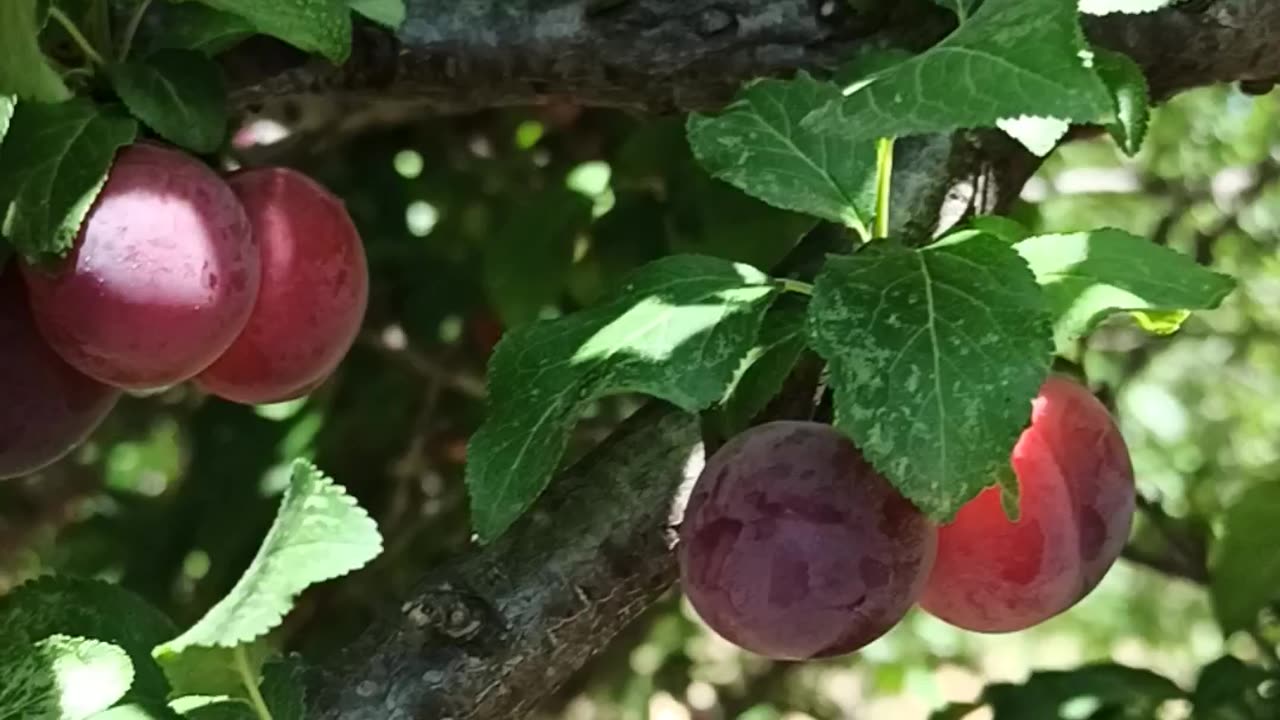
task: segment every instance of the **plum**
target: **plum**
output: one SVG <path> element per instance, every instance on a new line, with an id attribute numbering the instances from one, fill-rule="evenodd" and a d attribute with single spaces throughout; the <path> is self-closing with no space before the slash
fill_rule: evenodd
<path id="1" fill-rule="evenodd" d="M 1018 522 L 1010 522 L 1002 510 L 1000 488 L 991 486 L 961 508 L 954 521 L 939 528 L 937 558 L 921 601 L 922 609 L 959 628 L 992 633 L 1016 631 L 1034 626 L 1072 607 L 1094 589 L 1119 556 L 1127 540 L 1135 505 L 1134 474 L 1125 442 L 1105 406 L 1083 386 L 1066 377 L 1053 375 L 1044 383 L 1032 404 L 1031 424 L 1021 435 L 1010 457 L 1020 492 Z"/>
<path id="2" fill-rule="evenodd" d="M 778 659 L 796 660 L 846 654 L 866 645 L 896 625 L 915 601 L 926 580 L 935 553 L 936 528 L 877 472 L 848 438 L 831 426 L 813 422 L 779 421 L 757 426 L 733 438 L 710 458 L 695 485 L 680 528 L 679 562 L 684 593 L 703 620 L 722 637 L 751 652 Z"/>
<path id="3" fill-rule="evenodd" d="M 196 384 L 214 395 L 237 402 L 253 404 L 285 401 L 306 394 L 330 375 L 352 346 L 360 327 L 368 301 L 368 269 L 361 239 L 341 200 L 303 174 L 284 168 L 261 168 L 236 173 L 228 181 L 246 209 L 262 254 L 262 286 L 246 327 L 224 355 L 197 377 Z"/>
<path id="4" fill-rule="evenodd" d="M 60 459 L 82 442 L 110 412 L 120 395 L 119 391 L 85 376 L 63 361 L 45 342 L 37 331 L 18 272 L 12 269 L 0 273 L 0 478 L 16 477 L 34 472 Z"/>
<path id="5" fill-rule="evenodd" d="M 185 153 L 144 141 L 119 151 L 101 193 L 95 200 L 67 257 L 47 265 L 22 264 L 38 329 L 57 353 L 78 370 L 100 381 L 124 389 L 143 391 L 172 385 L 193 377 L 221 355 L 245 326 L 258 289 L 260 260 L 245 212 L 225 182 L 209 168 Z"/>

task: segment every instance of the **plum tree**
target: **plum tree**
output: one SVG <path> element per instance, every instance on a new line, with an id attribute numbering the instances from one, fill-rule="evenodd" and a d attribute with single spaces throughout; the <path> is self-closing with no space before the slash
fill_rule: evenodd
<path id="1" fill-rule="evenodd" d="M 209 392 L 229 400 L 246 403 L 270 403 L 296 398 L 310 391 L 332 372 L 353 344 L 362 322 L 368 299 L 368 272 L 362 242 L 341 200 L 303 174 L 284 168 L 260 168 L 234 174 L 228 181 L 246 209 L 262 255 L 262 286 L 246 327 L 224 355 L 198 377 L 196 383 Z"/>
<path id="2" fill-rule="evenodd" d="M 119 391 L 85 376 L 60 359 L 38 334 L 18 273 L 10 270 L 0 274 L 0 478 L 15 477 L 31 473 L 61 458 L 83 441 L 111 410 L 120 395 Z"/>
<path id="3" fill-rule="evenodd" d="M 1011 459 L 1020 493 L 1018 522 L 1011 522 L 1002 509 L 1000 488 L 991 486 L 961 508 L 954 521 L 939 528 L 938 556 L 920 602 L 926 611 L 954 625 L 979 632 L 1009 632 L 1031 627 L 1070 608 L 1094 589 L 1118 557 L 1128 537 L 1135 505 L 1134 475 L 1126 445 L 1105 406 L 1083 386 L 1063 376 L 1051 376 L 1032 403 L 1031 423 L 1015 445 Z"/>
<path id="4" fill-rule="evenodd" d="M 67 257 L 47 265 L 22 264 L 38 327 L 51 346 L 72 366 L 101 381 L 124 389 L 147 390 L 185 381 L 209 365 L 227 348 L 246 323 L 259 285 L 259 256 L 244 210 L 226 183 L 204 164 L 181 152 L 144 141 L 121 150 Z"/>
<path id="5" fill-rule="evenodd" d="M 780 659 L 805 659 L 851 653 L 891 629 L 914 603 L 928 575 L 936 545 L 936 528 L 872 468 L 849 439 L 827 424 L 781 420 L 752 428 L 729 441 L 709 459 L 693 490 L 680 530 L 679 561 L 684 592 L 701 617 L 721 636 L 752 652 Z"/>

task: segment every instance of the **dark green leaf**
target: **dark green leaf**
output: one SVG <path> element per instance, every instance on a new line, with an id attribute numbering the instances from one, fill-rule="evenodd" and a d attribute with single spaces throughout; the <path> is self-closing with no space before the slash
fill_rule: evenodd
<path id="1" fill-rule="evenodd" d="M 163 12 L 161 21 L 155 26 L 157 30 L 142 37 L 141 46 L 151 51 L 166 49 L 192 50 L 211 56 L 222 52 L 236 45 L 254 33 L 254 26 L 241 15 L 222 11 L 197 3 L 185 2 L 154 6 L 152 12 Z"/>
<path id="2" fill-rule="evenodd" d="M 806 303 L 795 297 L 785 296 L 777 300 L 765 317 L 755 346 L 750 352 L 733 383 L 729 394 L 721 406 L 711 411 L 724 437 L 731 437 L 747 428 L 752 420 L 778 394 L 805 347 L 804 321 L 807 308 Z"/>
<path id="3" fill-rule="evenodd" d="M 524 512 L 546 486 L 558 464 L 581 408 L 596 398 L 616 393 L 641 392 L 664 399 L 694 413 L 722 400 L 737 371 L 756 340 L 760 323 L 777 289 L 770 279 L 752 267 L 702 256 L 674 256 L 658 260 L 637 272 L 613 301 L 557 320 L 540 322 L 509 333 L 498 346 L 490 365 L 490 414 L 469 443 L 466 473 L 471 499 L 473 525 L 483 541 L 493 540 Z"/>
<path id="4" fill-rule="evenodd" d="M 20 103 L 17 107 L 4 142 L 0 147 L 0 216 L 0 231 L 16 249 L 32 258 L 47 253 L 60 253 L 70 248 L 84 218 L 102 186 L 117 149 L 134 140 L 137 124 L 129 118 L 104 112 L 87 100 L 75 99 L 60 104 Z"/>
<path id="5" fill-rule="evenodd" d="M 37 0 L 3 0 L 0 4 L 0 95 L 13 95 L 21 99 L 43 102 L 58 102 L 70 99 L 71 93 L 44 55 L 38 43 L 38 36 L 42 21 L 37 15 Z"/>
<path id="6" fill-rule="evenodd" d="M 510 213 L 486 249 L 484 278 L 488 294 L 504 323 L 509 326 L 517 326 L 536 320 L 545 306 L 554 305 L 565 290 L 573 258 L 575 240 L 591 223 L 592 203 L 582 195 L 562 187 L 542 191 L 523 202 Z"/>
<path id="7" fill-rule="evenodd" d="M 158 51 L 142 60 L 128 62 L 112 67 L 109 74 L 115 90 L 133 114 L 169 141 L 198 153 L 211 153 L 218 149 L 225 137 L 229 118 L 226 102 L 226 89 L 219 66 L 198 51 L 169 49 Z"/>
<path id="8" fill-rule="evenodd" d="M 0 653 L 0 718 L 38 718 L 48 720 L 83 720 L 111 706 L 125 695 L 133 680 L 134 671 L 128 656 L 120 647 L 102 641 L 63 635 L 52 635 L 32 644 L 7 646 Z"/>
<path id="9" fill-rule="evenodd" d="M 405 0 L 347 0 L 348 5 L 356 12 L 375 22 L 394 30 L 399 30 L 405 19 L 406 15 Z"/>
<path id="10" fill-rule="evenodd" d="M 1103 49 L 1097 51 L 1097 66 L 1099 75 L 1114 99 L 1116 120 L 1108 124 L 1108 130 L 1119 147 L 1129 156 L 1134 156 L 1140 150 L 1148 128 L 1150 116 L 1150 99 L 1146 78 L 1141 68 L 1127 55 Z"/>
<path id="11" fill-rule="evenodd" d="M 305 668 L 301 659 L 295 655 L 269 664 L 264 668 L 261 690 L 263 698 L 271 712 L 274 720 L 305 720 L 306 701 Z"/>
<path id="12" fill-rule="evenodd" d="M 923 249 L 908 249 L 889 242 L 878 242 L 851 256 L 830 258 L 818 278 L 810 305 L 808 331 L 811 345 L 830 362 L 830 380 L 835 391 L 836 425 L 850 435 L 868 458 L 905 495 L 936 521 L 948 520 L 962 504 L 993 483 L 1008 464 L 1010 451 L 1030 417 L 1030 403 L 1048 373 L 1051 353 L 1050 330 L 1042 293 L 1025 263 L 1008 244 L 984 234 L 957 240 L 946 239 Z"/>
<path id="13" fill-rule="evenodd" d="M 10 123 L 16 108 L 16 97 L 9 95 L 0 95 L 0 144 L 2 144 L 5 136 L 8 131 Z"/>
<path id="14" fill-rule="evenodd" d="M 1233 656 L 1225 656 L 1207 665 L 1202 669 L 1193 693 L 1194 720 L 1271 720 L 1275 715 L 1277 699 L 1264 697 L 1261 689 L 1265 682 L 1277 682 L 1280 678 L 1260 667 L 1248 665 Z"/>
<path id="15" fill-rule="evenodd" d="M 962 720 L 981 708 L 985 707 L 985 703 L 952 703 L 943 708 L 933 712 L 930 716 L 929 720 Z"/>
<path id="16" fill-rule="evenodd" d="M 169 619 L 142 599 L 118 586 L 103 582 L 65 577 L 46 577 L 25 584 L 0 601 L 0 637 L 7 637 L 6 628 L 19 627 L 34 641 L 58 634 L 103 641 L 120 647 L 128 654 L 134 669 L 134 682 L 129 697 L 137 699 L 162 698 L 167 696 L 169 687 L 160 670 L 151 658 L 151 649 L 176 633 L 177 629 Z"/>
<path id="17" fill-rule="evenodd" d="M 1082 13 L 1097 15 L 1103 15 L 1115 13 L 1123 13 L 1132 14 L 1152 12 L 1172 4 L 1178 0 L 1080 0 L 1079 7 Z"/>
<path id="18" fill-rule="evenodd" d="M 1109 663 L 1100 663 L 1066 671 L 1042 671 L 1033 673 L 1024 685 L 1003 684 L 988 686 L 982 697 L 993 707 L 995 720 L 1068 720 L 1070 707 L 1076 702 L 1087 702 L 1100 708 L 1118 708 L 1128 713 L 1127 717 L 1151 717 L 1164 701 L 1185 697 L 1185 693 L 1171 680 L 1147 670 Z"/>
<path id="19" fill-rule="evenodd" d="M 764 80 L 750 85 L 722 114 L 712 117 L 693 113 L 688 121 L 689 142 L 697 159 L 715 176 L 774 206 L 810 214 L 860 230 L 864 235 L 873 209 L 876 156 L 874 143 L 851 141 L 839 132 L 814 132 L 800 127 L 800 120 L 813 109 L 841 98 L 837 86 L 816 80 L 802 72 L 794 81 Z"/>
<path id="20" fill-rule="evenodd" d="M 948 38 L 924 53 L 879 75 L 873 82 L 849 96 L 825 106 L 804 119 L 806 126 L 845 134 L 849 142 L 995 125 L 998 120 L 1034 116 L 1069 121 L 1096 122 L 1112 116 L 1112 104 L 1105 87 L 1090 66 L 1090 57 L 1083 40 L 1074 3 L 1057 0 L 986 0 L 975 14 Z"/>
<path id="21" fill-rule="evenodd" d="M 177 713 L 162 702 L 154 701 L 146 703 L 134 703 L 118 706 L 92 716 L 91 720 L 183 720 L 184 716 Z"/>
<path id="22" fill-rule="evenodd" d="M 352 30 L 350 11 L 344 0 L 273 0 L 267 3 L 260 0 L 198 0 L 214 8 L 239 15 L 249 21 L 258 32 L 276 37 L 305 51 L 320 54 L 335 63 L 344 62 L 350 54 Z"/>
<path id="23" fill-rule="evenodd" d="M 949 9 L 956 13 L 959 20 L 962 24 L 967 21 L 981 4 L 983 0 L 933 0 L 935 4 Z"/>
<path id="24" fill-rule="evenodd" d="M 1013 246 L 1028 263 L 1045 291 L 1054 322 L 1054 339 L 1059 350 L 1065 352 L 1109 315 L 1129 311 L 1149 311 L 1140 320 L 1150 329 L 1166 332 L 1176 330 L 1187 310 L 1215 308 L 1231 292 L 1235 284 L 1231 278 L 1200 267 L 1189 257 L 1118 229 L 1102 229 L 1088 232 L 1031 237 Z M 1172 315 L 1162 311 L 1179 311 Z"/>
<path id="25" fill-rule="evenodd" d="M 1280 483 L 1265 483 L 1251 487 L 1227 509 L 1222 520 L 1222 537 L 1214 547 L 1210 589 L 1216 617 L 1226 634 L 1252 626 L 1260 610 L 1273 600 L 1280 599 L 1280 555 L 1274 551 L 1280 544 Z"/>

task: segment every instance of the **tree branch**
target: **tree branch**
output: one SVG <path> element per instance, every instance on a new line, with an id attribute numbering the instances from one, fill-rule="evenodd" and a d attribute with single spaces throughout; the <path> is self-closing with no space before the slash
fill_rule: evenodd
<path id="1" fill-rule="evenodd" d="M 888 46 L 920 50 L 942 38 L 955 25 L 952 15 L 928 0 L 837 1 L 799 0 L 540 0 L 408 0 L 408 17 L 398 34 L 362 24 L 349 62 L 338 68 L 267 41 L 249 42 L 223 58 L 240 107 L 291 95 L 338 94 L 363 103 L 411 103 L 438 113 L 563 101 L 588 106 L 616 107 L 658 112 L 718 107 L 746 80 L 788 74 L 802 67 L 821 74 L 832 71 L 855 50 Z M 1254 88 L 1280 78 L 1280 4 L 1267 0 L 1218 0 L 1199 12 L 1186 5 L 1146 14 L 1086 18 L 1087 36 L 1099 45 L 1129 54 L 1145 69 L 1155 98 L 1164 99 L 1184 89 L 1220 82 L 1247 81 Z"/>

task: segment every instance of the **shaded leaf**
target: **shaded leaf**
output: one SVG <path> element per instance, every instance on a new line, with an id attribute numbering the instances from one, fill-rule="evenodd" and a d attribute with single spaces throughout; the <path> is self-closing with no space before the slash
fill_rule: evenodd
<path id="1" fill-rule="evenodd" d="M 152 648 L 178 632 L 171 620 L 140 597 L 116 585 L 99 581 L 58 576 L 41 578 L 27 583 L 0 600 L 0 637 L 8 637 L 13 628 L 19 628 L 34 641 L 58 634 L 102 641 L 120 647 L 129 655 L 135 679 L 129 698 L 145 699 L 166 697 L 169 691 L 168 683 L 150 656 Z"/>
<path id="2" fill-rule="evenodd" d="M 855 228 L 865 235 L 874 202 L 876 161 L 874 142 L 848 140 L 842 132 L 814 131 L 800 127 L 800 120 L 816 107 L 840 100 L 840 90 L 833 84 L 821 82 L 802 72 L 793 80 L 763 80 L 748 86 L 722 114 L 712 117 L 694 113 L 689 117 L 687 129 L 690 144 L 696 157 L 711 174 L 774 206 L 809 214 Z"/>
<path id="3" fill-rule="evenodd" d="M 746 429 L 754 417 L 761 412 L 778 393 L 806 346 L 804 323 L 807 306 L 798 298 L 785 296 L 778 299 L 765 316 L 757 341 L 744 360 L 727 396 L 721 405 L 711 411 L 723 435 L 729 438 Z"/>
<path id="4" fill-rule="evenodd" d="M 777 289 L 770 279 L 752 267 L 704 256 L 674 256 L 661 259 L 637 271 L 616 298 L 602 305 L 552 321 L 544 321 L 509 332 L 498 345 L 490 364 L 490 412 L 469 443 L 466 478 L 471 500 L 473 526 L 483 541 L 493 540 L 521 515 L 546 486 L 566 447 L 571 430 L 584 404 L 606 395 L 635 391 L 659 397 L 694 413 L 722 400 L 742 361 L 756 341 L 760 323 Z"/>
<path id="5" fill-rule="evenodd" d="M 244 17 L 258 32 L 276 37 L 305 51 L 320 54 L 335 63 L 344 62 L 350 54 L 352 30 L 350 11 L 343 0 L 273 0 L 267 3 L 260 0 L 198 0 L 208 6 Z"/>
<path id="6" fill-rule="evenodd" d="M 1265 683 L 1280 680 L 1277 676 L 1260 667 L 1248 665 L 1233 656 L 1223 656 L 1202 668 L 1193 693 L 1194 719 L 1199 720 L 1268 720 L 1274 716 L 1276 699 L 1264 697 L 1261 689 Z"/>
<path id="7" fill-rule="evenodd" d="M 1107 91 L 1090 66 L 1091 58 L 1083 40 L 1074 3 L 1057 0 L 986 0 L 975 14 L 948 37 L 929 50 L 877 76 L 873 82 L 849 96 L 818 109 L 804 120 L 805 127 L 844 133 L 850 142 L 995 125 L 998 120 L 1026 116 L 1050 117 L 1066 121 L 1094 122 L 1111 117 L 1112 105 Z"/>
<path id="8" fill-rule="evenodd" d="M 1274 550 L 1280 543 L 1280 524 L 1275 521 L 1280 515 L 1280 483 L 1262 483 L 1249 488 L 1227 509 L 1222 520 L 1222 536 L 1213 549 L 1210 592 L 1216 617 L 1225 634 L 1251 627 L 1260 611 L 1270 602 L 1280 597 L 1280 556 Z"/>
<path id="9" fill-rule="evenodd" d="M 115 90 L 133 114 L 170 142 L 198 153 L 211 153 L 218 149 L 225 137 L 229 118 L 226 102 L 226 89 L 219 67 L 202 54 L 192 50 L 167 49 L 158 51 L 143 60 L 128 62 L 112 67 L 109 74 Z"/>
<path id="10" fill-rule="evenodd" d="M 1185 697 L 1185 693 L 1172 681 L 1151 671 L 1110 663 L 1098 663 L 1064 671 L 1037 671 L 1022 685 L 999 684 L 990 686 L 983 692 L 983 699 L 992 705 L 995 720 L 1068 720 L 1073 703 L 1086 702 L 1099 709 L 1116 708 L 1128 713 L 1125 717 L 1151 717 L 1164 701 Z"/>
<path id="11" fill-rule="evenodd" d="M 811 345 L 830 363 L 830 380 L 835 392 L 836 425 L 855 441 L 869 460 L 908 498 L 935 520 L 945 521 L 1008 467 L 1010 451 L 1030 417 L 1030 403 L 1047 375 L 1051 357 L 1050 330 L 1042 293 L 1025 263 L 1008 244 L 984 234 L 941 241 L 920 250 L 880 241 L 849 257 L 831 257 L 817 279 L 809 311 L 808 333 Z"/>
<path id="12" fill-rule="evenodd" d="M 64 635 L 52 635 L 29 645 L 9 645 L 0 652 L 0 717 L 29 720 L 83 720 L 111 706 L 125 695 L 133 680 L 134 671 L 128 656 L 120 647 L 102 641 Z"/>
<path id="13" fill-rule="evenodd" d="M 1148 129 L 1150 117 L 1150 100 L 1147 80 L 1142 70 L 1128 55 L 1101 49 L 1096 51 L 1098 72 L 1112 96 L 1115 107 L 1115 120 L 1107 125 L 1108 132 L 1123 151 L 1132 158 L 1140 150 Z"/>
<path id="14" fill-rule="evenodd" d="M 139 46 L 151 51 L 166 49 L 192 50 L 211 56 L 222 52 L 236 45 L 254 33 L 254 26 L 241 15 L 220 10 L 193 2 L 160 4 L 152 7 L 151 12 L 162 13 L 160 22 L 156 23 L 157 31 L 147 34 L 140 38 Z"/>
<path id="15" fill-rule="evenodd" d="M 405 0 L 347 0 L 347 4 L 356 12 L 375 22 L 394 30 L 399 30 L 406 17 Z"/>
<path id="16" fill-rule="evenodd" d="M 75 99 L 59 104 L 20 103 L 14 113 L 4 142 L 0 147 L 0 210 L 0 231 L 17 250 L 32 258 L 48 253 L 61 253 L 70 248 L 84 218 L 105 181 L 116 150 L 134 140 L 137 124 L 130 118 L 105 112 L 87 100 Z"/>

